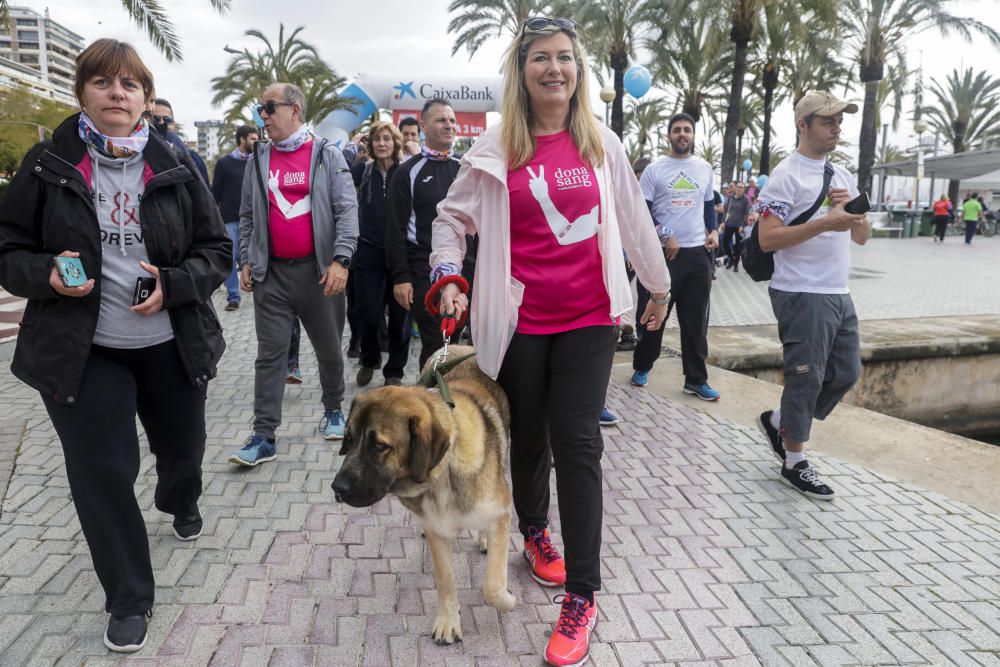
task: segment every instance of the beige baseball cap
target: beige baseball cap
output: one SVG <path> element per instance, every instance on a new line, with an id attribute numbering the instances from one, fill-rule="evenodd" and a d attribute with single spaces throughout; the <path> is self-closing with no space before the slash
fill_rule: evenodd
<path id="1" fill-rule="evenodd" d="M 854 114 L 858 112 L 859 108 L 857 104 L 844 101 L 825 91 L 809 90 L 795 106 L 794 111 L 796 119 L 814 114 L 822 116 L 832 116 L 842 112 Z"/>

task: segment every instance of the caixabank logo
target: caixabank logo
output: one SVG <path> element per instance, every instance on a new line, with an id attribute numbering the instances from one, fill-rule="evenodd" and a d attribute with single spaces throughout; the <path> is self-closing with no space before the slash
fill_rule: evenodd
<path id="1" fill-rule="evenodd" d="M 395 90 L 394 99 L 399 100 L 405 99 L 407 95 L 416 100 L 416 95 L 413 90 L 414 81 L 409 82 L 399 82 L 398 85 L 393 86 L 393 90 Z"/>

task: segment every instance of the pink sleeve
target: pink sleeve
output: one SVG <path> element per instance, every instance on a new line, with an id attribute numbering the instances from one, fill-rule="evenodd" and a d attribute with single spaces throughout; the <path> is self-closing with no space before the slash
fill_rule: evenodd
<path id="1" fill-rule="evenodd" d="M 479 219 L 482 195 L 479 184 L 481 174 L 467 164 L 463 164 L 455 180 L 450 187 L 446 198 L 437 205 L 437 217 L 432 224 L 432 252 L 429 258 L 429 263 L 433 274 L 447 275 L 460 272 L 466 251 L 466 235 L 475 235 L 477 231 L 475 220 Z M 452 266 L 458 270 L 452 271 Z"/>
<path id="2" fill-rule="evenodd" d="M 614 192 L 614 199 L 622 245 L 642 284 L 653 293 L 669 292 L 670 280 L 660 242 L 643 194 L 631 168 L 621 143 L 615 137 L 613 141 L 606 141 L 606 156 Z"/>

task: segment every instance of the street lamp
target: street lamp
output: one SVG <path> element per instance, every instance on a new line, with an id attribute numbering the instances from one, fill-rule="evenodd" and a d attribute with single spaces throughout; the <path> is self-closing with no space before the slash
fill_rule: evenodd
<path id="1" fill-rule="evenodd" d="M 609 117 L 610 109 L 610 103 L 613 102 L 616 97 L 616 92 L 614 88 L 609 86 L 603 86 L 599 92 L 600 99 L 605 103 L 605 124 L 610 126 L 610 121 Z"/>
<path id="2" fill-rule="evenodd" d="M 915 210 L 919 210 L 919 185 L 924 175 L 924 158 L 922 148 L 922 136 L 928 127 L 926 123 L 919 116 L 914 123 L 914 130 L 918 133 L 917 154 L 917 165 L 915 182 L 914 187 L 914 206 Z"/>

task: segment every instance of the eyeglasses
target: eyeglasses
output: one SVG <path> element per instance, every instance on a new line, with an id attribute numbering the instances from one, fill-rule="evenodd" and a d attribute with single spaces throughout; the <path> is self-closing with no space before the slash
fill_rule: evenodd
<path id="1" fill-rule="evenodd" d="M 270 116 L 274 114 L 278 106 L 294 106 L 294 103 L 278 102 L 271 100 L 263 103 L 259 103 L 256 108 L 258 114 L 266 113 Z"/>
<path id="2" fill-rule="evenodd" d="M 571 34 L 575 34 L 576 30 L 576 23 L 572 19 L 561 17 L 552 18 L 548 17 L 533 17 L 528 19 L 524 23 L 524 28 L 529 30 L 538 31 L 549 27 L 554 26 Z"/>
<path id="3" fill-rule="evenodd" d="M 172 123 L 174 119 L 170 116 L 163 116 L 155 114 L 151 116 L 153 123 L 157 125 L 162 124 L 167 124 Z"/>

